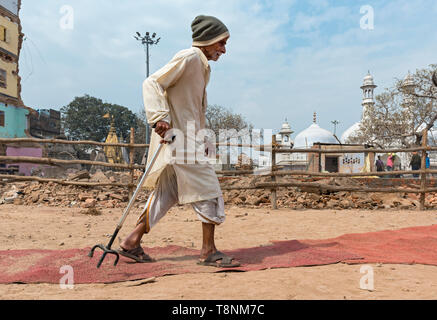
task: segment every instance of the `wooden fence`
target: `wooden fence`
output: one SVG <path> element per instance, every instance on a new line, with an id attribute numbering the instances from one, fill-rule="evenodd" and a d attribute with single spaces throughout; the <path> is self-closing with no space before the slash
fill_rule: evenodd
<path id="1" fill-rule="evenodd" d="M 277 209 L 277 196 L 276 192 L 278 188 L 297 187 L 314 188 L 324 192 L 337 192 L 341 191 L 356 192 L 409 193 L 420 194 L 420 210 L 425 210 L 426 193 L 437 192 L 437 188 L 427 187 L 427 174 L 436 174 L 437 170 L 426 169 L 426 152 L 437 151 L 436 147 L 427 146 L 427 131 L 423 130 L 422 146 L 407 149 L 397 148 L 387 149 L 365 148 L 345 149 L 341 148 L 337 149 L 285 149 L 275 143 L 274 138 L 272 145 L 262 146 L 218 144 L 224 146 L 249 147 L 255 147 L 259 150 L 271 152 L 271 163 L 270 170 L 264 173 L 271 177 L 271 181 L 243 187 L 222 187 L 222 190 L 271 189 L 271 203 L 273 209 Z M 387 171 L 383 172 L 333 173 L 287 170 L 277 170 L 281 167 L 276 164 L 276 154 L 293 153 L 331 154 L 372 153 L 397 153 L 400 152 L 421 152 L 422 156 L 421 170 Z M 128 187 L 130 198 L 134 189 L 134 173 L 136 169 L 145 170 L 145 165 L 125 164 L 108 163 L 101 161 L 79 160 L 64 160 L 49 158 L 43 158 L 16 156 L 0 156 L 0 163 L 31 163 L 53 165 L 62 165 L 77 164 L 94 165 L 111 168 L 125 169 L 130 171 L 130 183 L 109 183 L 74 181 L 62 179 L 54 179 L 31 176 L 24 176 L 0 174 L 0 183 L 7 183 L 13 181 L 28 181 L 51 182 L 67 185 L 73 185 L 90 187 L 109 186 Z M 347 177 L 398 176 L 402 174 L 420 174 L 420 188 L 387 188 L 340 186 L 334 186 L 312 182 L 302 182 L 295 179 L 285 183 L 276 181 L 276 177 L 280 176 L 320 177 Z M 32 138 L 0 139 L 0 145 L 9 143 L 18 144 L 26 143 L 51 144 L 64 144 L 127 147 L 130 151 L 130 159 L 133 159 L 134 148 L 147 148 L 149 144 L 134 144 L 134 131 L 132 127 L 131 132 L 130 143 L 106 143 L 91 141 L 74 141 L 54 139 L 36 139 Z M 216 172 L 217 174 L 237 176 L 256 174 L 255 170 L 222 170 Z"/>

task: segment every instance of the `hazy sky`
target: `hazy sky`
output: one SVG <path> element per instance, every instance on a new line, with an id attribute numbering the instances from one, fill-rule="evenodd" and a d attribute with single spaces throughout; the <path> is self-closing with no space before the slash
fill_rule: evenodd
<path id="1" fill-rule="evenodd" d="M 22 78 L 22 98 L 26 105 L 35 109 L 48 108 L 58 109 L 72 101 L 74 97 L 89 94 L 108 102 L 123 105 L 136 112 L 143 108 L 141 86 L 146 73 L 145 53 L 140 43 L 133 38 L 135 32 L 156 32 L 161 39 L 158 45 L 151 48 L 150 67 L 151 74 L 171 59 L 177 51 L 191 46 L 191 22 L 198 14 L 215 15 L 227 25 L 231 34 L 225 55 L 217 62 L 210 62 L 212 72 L 208 92 L 209 103 L 225 106 L 242 115 L 257 128 L 279 129 L 286 117 L 294 132 L 293 137 L 312 123 L 313 111 L 317 112 L 319 126 L 333 131 L 332 120 L 340 121 L 337 130 L 337 136 L 360 119 L 362 93 L 360 87 L 368 69 L 374 77 L 377 94 L 394 83 L 394 78 L 404 78 L 407 73 L 437 62 L 437 0 L 352 1 L 348 0 L 261 0 L 211 0 L 143 0 L 94 0 L 90 1 L 80 0 L 22 0 L 20 16 L 25 37 L 20 58 L 20 74 Z M 374 17 L 372 30 L 371 14 L 373 10 Z"/>

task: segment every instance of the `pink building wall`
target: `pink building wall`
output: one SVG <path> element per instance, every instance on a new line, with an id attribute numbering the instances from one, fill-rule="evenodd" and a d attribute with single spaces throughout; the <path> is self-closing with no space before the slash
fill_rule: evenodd
<path id="1" fill-rule="evenodd" d="M 42 149 L 38 148 L 23 148 L 11 147 L 7 147 L 6 154 L 8 156 L 21 156 L 34 157 L 41 158 L 42 156 Z M 31 168 L 40 166 L 38 164 L 26 163 L 18 163 L 14 165 L 19 165 L 19 173 L 23 173 L 24 175 L 29 176 L 31 175 Z M 8 165 L 12 165 L 14 164 L 10 164 Z"/>

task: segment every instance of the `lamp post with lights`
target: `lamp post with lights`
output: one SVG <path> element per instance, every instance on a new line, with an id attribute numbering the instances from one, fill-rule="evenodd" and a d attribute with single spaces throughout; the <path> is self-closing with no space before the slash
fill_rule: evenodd
<path id="1" fill-rule="evenodd" d="M 157 45 L 159 41 L 162 38 L 157 38 L 155 41 L 156 33 L 152 33 L 151 37 L 149 32 L 146 32 L 144 36 L 141 35 L 140 32 L 136 32 L 136 36 L 135 34 L 134 37 L 135 39 L 141 42 L 141 43 L 144 47 L 146 54 L 146 78 L 149 77 L 149 57 L 150 59 L 149 50 L 149 46 L 153 45 Z M 146 120 L 146 144 L 150 144 L 150 130 L 148 122 Z M 145 162 L 146 156 L 147 158 L 148 148 L 147 147 L 145 154 L 143 158 L 143 162 Z"/>

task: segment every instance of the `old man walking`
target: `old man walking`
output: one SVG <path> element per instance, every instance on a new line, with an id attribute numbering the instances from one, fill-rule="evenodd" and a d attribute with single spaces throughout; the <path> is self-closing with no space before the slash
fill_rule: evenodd
<path id="1" fill-rule="evenodd" d="M 174 204 L 190 204 L 201 222 L 203 238 L 199 264 L 220 267 L 239 267 L 239 262 L 217 250 L 214 240 L 215 226 L 224 222 L 225 218 L 223 197 L 217 177 L 213 168 L 210 164 L 200 161 L 195 155 L 199 148 L 203 148 L 203 152 L 209 152 L 197 137 L 205 127 L 205 114 L 207 106 L 206 87 L 210 78 L 209 60 L 216 61 L 226 52 L 226 43 L 230 36 L 228 29 L 218 18 L 201 15 L 195 18 L 191 25 L 193 42 L 191 48 L 178 52 L 171 61 L 144 81 L 143 86 L 143 96 L 148 122 L 154 129 L 151 138 L 149 154 L 153 154 L 166 135 L 172 130 L 179 133 L 176 137 L 178 145 L 194 146 L 193 150 L 185 148 L 183 153 L 184 161 L 168 161 L 172 149 L 170 145 L 165 145 L 144 185 L 154 188 L 139 219 L 135 228 L 120 244 L 119 253 L 140 262 L 150 262 L 154 260 L 143 251 L 140 244 L 142 236 L 150 231 Z"/>

